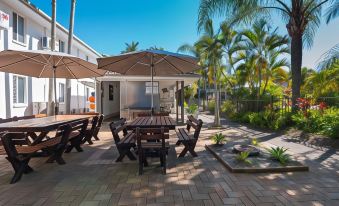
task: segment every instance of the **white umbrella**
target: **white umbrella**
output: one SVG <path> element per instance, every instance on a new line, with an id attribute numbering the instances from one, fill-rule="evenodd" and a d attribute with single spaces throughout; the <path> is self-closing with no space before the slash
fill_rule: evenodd
<path id="1" fill-rule="evenodd" d="M 97 69 L 97 65 L 84 60 L 75 56 L 64 53 L 52 51 L 40 50 L 28 50 L 24 51 L 18 50 L 7 50 L 0 52 L 0 72 L 5 72 L 18 74 L 28 76 L 40 78 L 54 78 L 54 87 L 55 93 L 54 98 L 57 103 L 56 92 L 56 78 L 60 78 L 75 79 L 96 77 L 104 75 L 105 71 Z"/>
<path id="2" fill-rule="evenodd" d="M 164 51 L 158 50 L 144 50 L 146 51 L 141 51 L 122 54 L 120 55 L 102 58 L 97 58 L 98 64 L 98 68 L 101 69 L 115 72 L 126 75 L 151 75 L 152 87 L 152 95 L 151 102 L 152 114 L 153 112 L 153 76 L 168 75 L 183 74 L 192 72 L 200 68 L 198 64 L 198 59 L 194 57 L 186 55 Z"/>

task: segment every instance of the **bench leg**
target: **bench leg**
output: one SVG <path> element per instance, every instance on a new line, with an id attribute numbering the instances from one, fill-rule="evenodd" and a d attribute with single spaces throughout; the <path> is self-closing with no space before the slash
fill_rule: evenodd
<path id="1" fill-rule="evenodd" d="M 94 132 L 93 136 L 95 140 L 100 140 L 98 137 L 98 135 L 100 128 L 96 128 L 95 132 Z"/>
<path id="2" fill-rule="evenodd" d="M 190 153 L 193 157 L 197 157 L 198 156 L 196 152 L 194 151 L 195 147 L 195 143 L 193 143 L 183 142 L 184 146 L 185 146 L 183 150 L 180 154 L 179 157 L 184 157 L 188 151 L 189 153 L 190 151 Z"/>
<path id="3" fill-rule="evenodd" d="M 27 158 L 27 159 L 20 161 L 11 161 L 13 167 L 15 171 L 15 173 L 11 180 L 10 184 L 13 184 L 19 181 L 24 173 L 25 173 L 26 169 L 27 169 L 28 163 L 30 160 L 30 158 Z"/>

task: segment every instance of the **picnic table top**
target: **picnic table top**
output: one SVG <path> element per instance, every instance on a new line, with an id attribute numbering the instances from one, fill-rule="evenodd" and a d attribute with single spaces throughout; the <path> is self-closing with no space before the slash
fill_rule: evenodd
<path id="1" fill-rule="evenodd" d="M 86 119 L 92 118 L 95 115 L 57 115 L 55 116 L 50 116 L 46 117 L 29 119 L 10 122 L 0 124 L 0 131 L 17 132 L 46 132 L 51 131 L 56 129 L 61 125 L 72 122 L 77 120 Z"/>
<path id="2" fill-rule="evenodd" d="M 166 127 L 172 130 L 174 130 L 176 126 L 177 125 L 175 120 L 173 118 L 166 116 L 154 116 L 152 117 L 148 116 L 146 117 L 138 117 L 133 120 L 127 124 L 127 129 L 134 129 L 138 127 L 143 128 L 155 128 Z"/>

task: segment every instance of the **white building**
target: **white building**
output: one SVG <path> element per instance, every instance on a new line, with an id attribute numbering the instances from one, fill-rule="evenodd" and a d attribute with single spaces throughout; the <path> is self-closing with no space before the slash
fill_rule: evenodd
<path id="1" fill-rule="evenodd" d="M 0 51 L 8 49 L 23 50 L 27 50 L 50 49 L 51 18 L 26 0 L 0 0 Z M 45 108 L 38 108 L 46 103 L 48 100 L 48 79 L 41 79 L 0 72 L 0 118 L 7 118 L 15 116 L 20 116 L 36 114 Z M 72 80 L 72 89 L 71 110 L 78 111 L 87 107 L 87 98 L 94 90 L 94 84 L 92 79 L 87 79 L 89 83 L 84 84 L 76 80 Z M 78 38 L 74 36 L 72 54 L 91 62 L 96 63 L 96 58 L 101 57 L 100 54 Z M 59 24 L 57 24 L 56 35 L 56 50 L 63 52 L 67 52 L 68 30 Z M 64 111 L 65 83 L 65 79 L 57 79 L 57 97 L 60 102 L 60 112 Z"/>

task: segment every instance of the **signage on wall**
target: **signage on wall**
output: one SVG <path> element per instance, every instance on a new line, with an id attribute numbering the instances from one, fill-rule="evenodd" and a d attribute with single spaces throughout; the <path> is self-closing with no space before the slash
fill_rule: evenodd
<path id="1" fill-rule="evenodd" d="M 8 30 L 9 28 L 9 15 L 7 13 L 3 12 L 0 10 L 0 29 L 4 29 Z"/>

